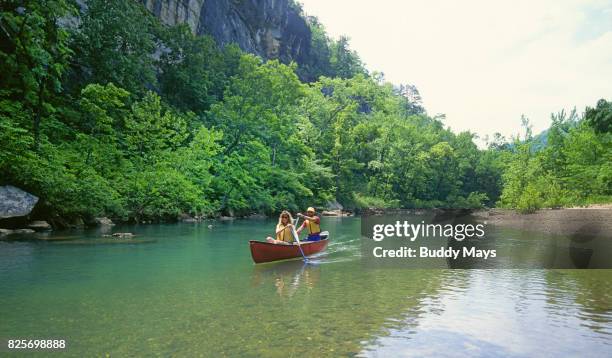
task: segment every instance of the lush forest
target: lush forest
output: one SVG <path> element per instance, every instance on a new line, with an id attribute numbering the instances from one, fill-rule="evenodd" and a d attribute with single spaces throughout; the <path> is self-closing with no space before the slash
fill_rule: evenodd
<path id="1" fill-rule="evenodd" d="M 272 213 L 312 206 L 324 207 L 335 200 L 351 210 L 366 207 L 506 207 L 528 212 L 540 208 L 612 201 L 612 103 L 602 100 L 583 114 L 556 113 L 546 136 L 533 136 L 527 120 L 524 137 L 507 140 L 497 135 L 484 150 L 477 147 L 474 133 L 452 133 L 442 119 L 429 116 L 421 104 L 418 89 L 408 85 L 395 86 L 385 82 L 382 75 L 368 72 L 345 38 L 331 39 L 317 20 L 310 17 L 313 53 L 309 63 L 300 66 L 262 60 L 231 45 L 220 48 L 211 37 L 193 35 L 186 26 L 165 27 L 137 1 L 87 0 L 87 12 L 77 17 L 78 9 L 68 0 L 22 1 L 7 0 L 0 5 L 0 184 L 13 184 L 41 197 L 41 214 L 58 225 L 77 219 L 104 215 L 134 221 L 175 219 L 182 214 L 202 216 Z"/>
<path id="2" fill-rule="evenodd" d="M 502 159 L 504 164 L 503 185 L 503 192 L 497 204 L 502 207 L 517 209 L 522 212 L 531 212 L 544 207 L 558 208 L 569 206 L 612 202 L 612 102 L 601 99 L 594 108 L 587 108 L 582 116 L 574 110 L 568 114 L 564 111 L 551 115 L 551 126 L 544 134 L 533 136 L 528 120 L 523 117 L 524 138 L 515 138 L 513 145 L 502 145 Z"/>

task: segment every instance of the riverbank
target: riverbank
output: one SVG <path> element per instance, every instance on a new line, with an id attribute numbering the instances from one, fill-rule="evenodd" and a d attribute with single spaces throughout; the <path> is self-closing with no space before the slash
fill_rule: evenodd
<path id="1" fill-rule="evenodd" d="M 540 232 L 552 235 L 608 236 L 612 238 L 612 204 L 599 204 L 586 207 L 578 207 L 558 209 L 543 209 L 531 214 L 521 214 L 511 210 L 495 209 L 488 210 L 485 215 L 490 225 L 520 229 L 525 231 Z"/>
<path id="2" fill-rule="evenodd" d="M 598 204 L 585 207 L 577 207 L 558 209 L 541 209 L 534 213 L 528 214 L 522 214 L 512 210 L 494 208 L 475 212 L 476 215 L 487 221 L 488 225 L 519 229 L 526 231 L 539 232 L 551 235 L 612 236 L 612 204 Z M 26 225 L 21 228 L 11 230 L 7 229 L 0 229 L 0 239 L 39 238 L 47 241 L 49 231 L 53 231 L 72 228 L 81 229 L 96 227 L 104 228 L 104 232 L 110 234 L 115 223 L 122 225 L 136 224 L 130 221 L 112 220 L 102 216 L 76 226 L 52 227 L 48 224 L 42 229 Z M 196 223 L 205 223 L 209 228 L 220 222 L 238 220 L 265 220 L 271 217 L 261 214 L 252 214 L 242 216 L 194 217 L 183 215 L 173 222 Z M 332 211 L 322 211 L 321 216 L 343 217 L 354 216 L 352 212 L 337 210 Z M 159 224 L 164 222 L 146 221 L 135 223 L 139 225 Z M 39 221 L 34 223 L 47 223 Z"/>

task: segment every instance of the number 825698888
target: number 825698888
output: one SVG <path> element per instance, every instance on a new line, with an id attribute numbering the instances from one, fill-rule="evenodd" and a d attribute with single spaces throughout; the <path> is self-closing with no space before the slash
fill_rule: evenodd
<path id="1" fill-rule="evenodd" d="M 8 339 L 5 347 L 11 350 L 27 350 L 50 349 L 64 349 L 67 347 L 65 339 Z"/>

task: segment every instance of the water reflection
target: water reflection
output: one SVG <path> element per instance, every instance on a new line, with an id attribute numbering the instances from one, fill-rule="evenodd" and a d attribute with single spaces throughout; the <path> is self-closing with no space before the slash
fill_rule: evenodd
<path id="1" fill-rule="evenodd" d="M 550 305 L 551 309 L 556 309 L 558 315 L 565 316 L 570 312 L 580 321 L 582 326 L 587 327 L 595 332 L 610 336 L 612 332 L 611 326 L 612 320 L 612 282 L 609 278 L 612 270 L 593 270 L 587 271 L 559 270 L 547 272 L 546 279 Z M 567 307 L 575 307 L 569 311 Z"/>
<path id="2" fill-rule="evenodd" d="M 372 342 L 364 343 L 360 356 L 504 356 L 511 357 L 569 355 L 580 356 L 609 356 L 612 330 L 612 286 L 610 270 L 577 271 L 573 270 L 464 270 L 460 271 L 444 270 L 442 275 L 439 290 L 419 301 L 418 306 L 406 310 L 406 315 L 403 321 L 390 326 L 388 334 L 381 334 Z"/>
<path id="3" fill-rule="evenodd" d="M 146 245 L 68 245 L 55 242 L 0 242 L 0 336 L 46 336 L 50 334 L 71 338 L 73 356 L 131 356 L 146 355 L 199 356 L 304 356 L 308 357 L 341 356 L 609 356 L 612 330 L 612 270 L 435 270 L 369 269 L 361 262 L 358 219 L 326 220 L 324 225 L 332 234 L 332 244 L 308 266 L 299 260 L 254 266 L 246 249 L 249 238 L 265 236 L 271 225 L 257 225 L 247 222 L 220 224 L 211 230 L 203 226 L 174 225 L 121 228 L 116 230 L 135 232 L 139 239 L 156 241 Z M 534 250 L 514 251 L 518 258 L 539 254 Z M 509 241 L 522 239 L 517 233 L 504 232 Z M 533 236 L 534 243 L 545 244 L 541 236 Z M 78 239 L 96 239 L 97 234 Z"/>
<path id="4" fill-rule="evenodd" d="M 293 261 L 280 262 L 262 265 L 257 265 L 253 267 L 252 282 L 252 286 L 256 287 L 264 285 L 274 285 L 276 292 L 280 297 L 292 297 L 299 288 L 303 287 L 307 290 L 312 290 L 316 285 L 320 278 L 321 273 L 319 265 L 311 263 L 306 263 L 302 261 L 295 260 Z"/>

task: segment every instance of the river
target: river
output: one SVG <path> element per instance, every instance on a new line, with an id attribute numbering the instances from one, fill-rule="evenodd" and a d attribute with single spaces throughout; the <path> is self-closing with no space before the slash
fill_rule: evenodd
<path id="1" fill-rule="evenodd" d="M 127 226 L 115 226 L 112 231 L 131 231 L 145 244 L 108 244 L 109 240 L 100 241 L 100 230 L 61 232 L 51 234 L 57 241 L 0 241 L 0 338 L 66 338 L 69 356 L 90 356 L 172 355 L 185 356 L 263 356 L 278 357 L 301 356 L 499 356 L 512 357 L 535 356 L 610 356 L 612 349 L 612 270 L 432 270 L 374 269 L 365 267 L 360 258 L 360 218 L 323 218 L 322 227 L 330 232 L 332 243 L 307 266 L 300 261 L 255 265 L 251 261 L 247 240 L 264 238 L 274 229 L 272 220 L 243 220 L 210 223 Z"/>

